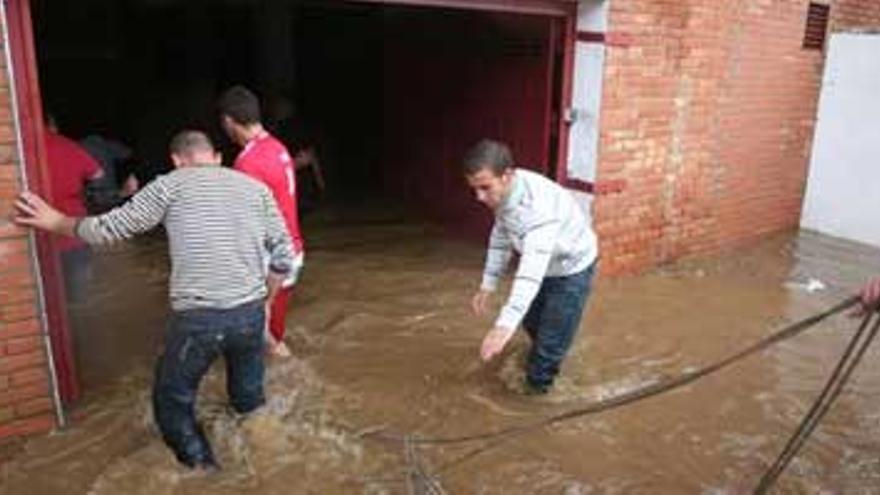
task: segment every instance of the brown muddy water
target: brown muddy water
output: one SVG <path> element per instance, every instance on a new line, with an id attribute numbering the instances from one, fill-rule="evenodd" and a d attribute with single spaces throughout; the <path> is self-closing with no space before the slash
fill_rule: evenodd
<path id="1" fill-rule="evenodd" d="M 306 270 L 288 312 L 288 339 L 294 358 L 269 361 L 267 407 L 250 418 L 235 417 L 226 406 L 222 368 L 216 367 L 203 383 L 198 409 L 224 469 L 214 475 L 192 475 L 179 468 L 155 431 L 148 402 L 152 362 L 160 347 L 166 308 L 166 258 L 161 238 L 99 252 L 90 300 L 72 309 L 84 399 L 71 412 L 71 426 L 54 434 L 0 444 L 0 492 L 12 494 L 78 494 L 407 493 L 415 490 L 406 474 L 413 465 L 402 444 L 382 439 L 384 435 L 456 436 L 511 426 L 626 391 L 718 360 L 789 322 L 814 313 L 845 298 L 872 273 L 880 272 L 880 251 L 808 233 L 775 236 L 754 247 L 709 259 L 687 260 L 640 276 L 598 280 L 580 333 L 555 391 L 548 398 L 524 398 L 514 392 L 527 342 L 520 335 L 500 361 L 483 367 L 478 361 L 478 344 L 492 320 L 473 317 L 467 303 L 478 281 L 484 252 L 480 246 L 446 239 L 436 229 L 413 222 L 326 214 L 306 221 L 309 243 Z M 425 470 L 435 475 L 446 493 L 487 494 L 748 493 L 779 452 L 820 389 L 855 328 L 854 320 L 837 316 L 813 330 L 678 391 L 513 437 L 470 455 L 486 443 L 413 447 Z M 779 481 L 777 493 L 880 493 L 880 347 L 873 345 L 843 395 Z"/>

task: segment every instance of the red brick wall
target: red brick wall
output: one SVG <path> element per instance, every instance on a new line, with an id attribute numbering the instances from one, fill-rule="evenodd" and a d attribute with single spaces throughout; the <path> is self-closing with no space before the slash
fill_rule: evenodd
<path id="1" fill-rule="evenodd" d="M 29 241 L 26 232 L 10 222 L 12 202 L 20 189 L 20 165 L 18 161 L 5 59 L 4 47 L 0 47 L 0 438 L 50 429 L 53 425 L 53 420 L 48 369 L 41 334 L 41 328 L 37 313 L 37 295 Z"/>
<path id="2" fill-rule="evenodd" d="M 876 30 L 880 29 L 880 1 L 876 0 L 834 0 L 831 4 L 831 16 L 832 30 L 835 31 L 859 30 L 863 29 Z"/>
<path id="3" fill-rule="evenodd" d="M 748 0 L 740 2 L 718 2 L 714 0 L 612 0 L 601 127 L 598 181 L 623 181 L 623 191 L 599 196 L 595 204 L 595 225 L 602 243 L 604 270 L 611 273 L 631 272 L 683 256 L 743 244 L 765 234 L 798 225 L 821 74 L 822 52 L 801 49 L 808 0 Z"/>

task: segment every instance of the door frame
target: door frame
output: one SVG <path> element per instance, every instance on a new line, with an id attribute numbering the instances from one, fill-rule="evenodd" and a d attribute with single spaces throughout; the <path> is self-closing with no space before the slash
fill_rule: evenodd
<path id="1" fill-rule="evenodd" d="M 352 0 L 357 2 L 386 4 L 393 5 L 404 5 L 428 7 L 438 7 L 477 10 L 527 14 L 534 14 L 558 16 L 575 16 L 577 9 L 577 0 Z"/>
<path id="2" fill-rule="evenodd" d="M 45 129 L 30 5 L 29 0 L 0 0 L 6 3 L 9 43 L 8 47 L 15 75 L 14 85 L 21 135 L 17 145 L 21 147 L 24 160 L 22 166 L 27 178 L 26 187 L 31 191 L 44 197 L 51 197 L 51 185 L 45 145 Z M 35 236 L 39 273 L 43 289 L 43 301 L 39 301 L 45 309 L 47 332 L 51 340 L 52 356 L 46 357 L 53 360 L 59 395 L 64 403 L 70 403 L 80 398 L 80 389 L 76 369 L 58 246 L 54 236 L 38 232 Z"/>

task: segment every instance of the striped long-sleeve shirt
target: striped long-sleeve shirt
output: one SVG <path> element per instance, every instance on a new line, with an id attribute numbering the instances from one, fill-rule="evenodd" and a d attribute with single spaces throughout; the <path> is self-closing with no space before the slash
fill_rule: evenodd
<path id="1" fill-rule="evenodd" d="M 520 324 L 539 290 L 544 278 L 572 275 L 589 267 L 596 259 L 598 252 L 597 239 L 586 216 L 570 192 L 558 184 L 536 173 L 516 168 L 510 194 L 496 211 L 481 286 L 483 290 L 495 290 L 508 265 L 514 251 L 520 254 L 520 260 L 509 298 L 497 318 L 495 325 L 513 330 Z"/>
<path id="2" fill-rule="evenodd" d="M 168 234 L 171 265 L 169 293 L 173 310 L 200 308 L 229 308 L 266 297 L 266 279 L 269 271 L 286 275 L 293 267 L 293 247 L 285 225 L 270 191 L 262 184 L 239 172 L 217 166 L 191 166 L 178 169 L 151 182 L 125 204 L 102 215 L 81 219 L 76 228 L 76 236 L 91 244 L 104 244 L 127 239 L 163 224 Z"/>

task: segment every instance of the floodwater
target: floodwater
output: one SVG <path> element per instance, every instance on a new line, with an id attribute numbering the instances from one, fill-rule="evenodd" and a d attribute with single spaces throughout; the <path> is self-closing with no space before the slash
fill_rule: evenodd
<path id="1" fill-rule="evenodd" d="M 686 260 L 637 277 L 598 280 L 578 338 L 555 391 L 547 397 L 529 398 L 515 393 L 527 341 L 519 335 L 506 355 L 488 366 L 478 363 L 478 346 L 492 319 L 471 316 L 467 303 L 479 279 L 483 253 L 481 246 L 447 239 L 435 228 L 392 216 L 325 214 L 307 219 L 309 258 L 288 315 L 288 340 L 295 357 L 268 362 L 268 406 L 249 418 L 236 417 L 225 405 L 222 367 L 215 368 L 203 382 L 198 410 L 224 469 L 214 475 L 192 475 L 179 468 L 155 431 L 148 402 L 152 362 L 162 342 L 167 268 L 164 242 L 158 238 L 99 252 L 90 300 L 72 310 L 85 399 L 70 412 L 71 426 L 55 434 L 0 444 L 0 492 L 14 494 L 107 494 L 440 493 L 410 475 L 419 468 L 447 493 L 489 494 L 750 493 L 816 397 L 858 322 L 842 316 L 677 391 L 619 408 L 490 442 L 438 445 L 401 442 L 401 436 L 439 437 L 465 435 L 512 426 L 627 391 L 714 362 L 790 322 L 811 315 L 847 297 L 869 274 L 880 272 L 880 251 L 808 233 L 777 235 L 753 247 L 712 258 Z M 776 485 L 777 493 L 880 493 L 880 344 L 872 346 L 844 393 Z"/>

